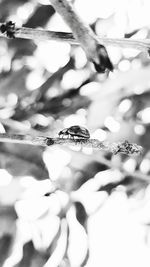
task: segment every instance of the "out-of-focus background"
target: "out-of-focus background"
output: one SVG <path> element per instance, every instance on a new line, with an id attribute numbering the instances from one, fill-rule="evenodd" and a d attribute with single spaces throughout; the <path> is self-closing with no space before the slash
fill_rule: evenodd
<path id="1" fill-rule="evenodd" d="M 31 40 L 0 38 L 0 133 L 15 133 L 36 136 L 42 135 L 56 137 L 59 131 L 72 125 L 80 125 L 89 129 L 91 137 L 102 141 L 107 140 L 114 142 L 127 140 L 138 144 L 144 147 L 144 152 L 141 156 L 112 155 L 108 153 L 87 148 L 64 146 L 54 146 L 47 148 L 16 144 L 0 143 L 0 267 L 38 267 L 47 266 L 76 267 L 82 266 L 93 267 L 121 267 L 146 267 L 150 266 L 150 123 L 150 58 L 147 54 L 137 50 L 110 46 L 107 50 L 115 68 L 113 72 L 102 74 L 96 73 L 91 63 L 87 62 L 85 54 L 79 46 L 72 46 L 68 43 L 50 41 L 46 42 Z M 116 38 L 126 37 L 134 39 L 150 38 L 149 0 L 74 0 L 74 4 L 79 14 L 92 28 L 98 35 Z M 47 0 L 0 0 L 0 22 L 12 20 L 18 26 L 46 29 L 57 31 L 71 31 L 68 27 L 54 10 Z"/>

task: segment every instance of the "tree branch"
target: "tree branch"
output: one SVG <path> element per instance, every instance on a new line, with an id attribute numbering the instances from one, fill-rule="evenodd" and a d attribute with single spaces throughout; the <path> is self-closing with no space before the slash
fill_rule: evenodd
<path id="1" fill-rule="evenodd" d="M 106 142 L 100 142 L 99 140 L 95 139 L 79 139 L 59 138 L 53 138 L 41 136 L 34 137 L 34 136 L 27 135 L 11 134 L 4 133 L 3 135 L 1 132 L 0 137 L 0 142 L 18 143 L 23 144 L 39 146 L 43 146 L 45 147 L 55 145 L 65 145 L 63 144 L 72 145 L 80 145 L 83 147 L 89 147 L 94 148 L 105 151 L 110 152 L 114 154 L 122 153 L 130 155 L 143 153 L 142 152 L 142 147 L 138 145 L 133 143 L 129 143 L 128 141 L 112 143 Z"/>
<path id="2" fill-rule="evenodd" d="M 79 43 L 74 37 L 72 33 L 66 32 L 60 32 L 50 31 L 39 29 L 28 28 L 22 27 L 15 27 L 14 30 L 14 37 L 17 38 L 30 39 L 40 41 L 54 41 L 67 42 L 73 45 L 79 45 Z M 98 39 L 100 43 L 106 46 L 112 46 L 125 48 L 129 48 L 136 49 L 142 51 L 148 52 L 149 49 L 150 51 L 150 39 L 140 39 L 120 38 L 116 38 L 100 37 L 99 35 Z M 9 38 L 6 32 L 2 33 L 1 30 L 1 26 L 5 23 L 0 23 L 0 37 L 5 37 Z"/>
<path id="3" fill-rule="evenodd" d="M 89 61 L 93 62 L 94 65 L 96 70 L 101 73 L 101 72 L 105 72 L 106 68 L 107 69 L 111 71 L 113 70 L 113 66 L 110 60 L 106 50 L 104 46 L 100 43 L 92 29 L 91 29 L 89 25 L 82 21 L 82 20 L 77 13 L 73 6 L 69 1 L 65 0 L 50 0 L 51 3 L 55 9 L 61 16 L 67 24 L 71 29 L 75 38 L 76 38 L 84 50 Z"/>

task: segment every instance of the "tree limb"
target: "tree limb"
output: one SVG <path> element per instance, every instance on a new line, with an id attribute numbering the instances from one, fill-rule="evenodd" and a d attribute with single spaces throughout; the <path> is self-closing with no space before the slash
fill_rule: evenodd
<path id="1" fill-rule="evenodd" d="M 71 3 L 66 0 L 50 0 L 51 3 L 55 9 L 61 16 L 67 24 L 71 29 L 75 38 L 76 38 L 84 50 L 89 61 L 93 62 L 95 69 L 99 72 L 103 72 L 107 69 L 111 71 L 113 70 L 113 66 L 110 60 L 106 50 L 104 46 L 100 43 L 92 29 L 84 22 L 82 20 L 79 16 Z"/>
<path id="2" fill-rule="evenodd" d="M 113 153 L 114 154 L 122 153 L 130 155 L 143 153 L 142 152 L 142 147 L 138 145 L 133 143 L 129 143 L 128 141 L 112 143 L 106 142 L 107 141 L 101 142 L 96 139 L 79 139 L 59 138 L 55 138 L 40 136 L 36 136 L 36 137 L 28 135 L 25 135 L 1 133 L 0 136 L 0 142 L 18 143 L 23 144 L 31 145 L 49 147 L 47 146 L 57 145 L 61 145 L 65 144 L 70 145 L 78 145 L 78 146 L 95 148 L 101 150 Z"/>
<path id="3" fill-rule="evenodd" d="M 14 37 L 17 38 L 30 39 L 40 41 L 54 41 L 67 42 L 73 45 L 79 45 L 79 43 L 74 37 L 72 33 L 66 32 L 58 32 L 45 30 L 21 27 L 15 27 L 14 30 Z M 150 51 L 150 39 L 140 39 L 120 38 L 116 38 L 100 37 L 99 35 L 98 39 L 100 43 L 106 46 L 112 46 L 125 48 L 129 48 L 136 49 L 141 51 L 148 52 L 149 49 Z M 2 33 L 1 30 L 1 26 L 5 23 L 0 23 L 0 37 L 5 37 L 9 38 L 6 34 L 6 32 Z"/>

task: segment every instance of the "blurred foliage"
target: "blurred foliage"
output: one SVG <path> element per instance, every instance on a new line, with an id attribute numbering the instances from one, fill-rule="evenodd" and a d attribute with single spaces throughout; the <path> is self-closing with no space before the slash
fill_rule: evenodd
<path id="1" fill-rule="evenodd" d="M 148 56 L 140 51 L 115 47 L 108 47 L 108 52 L 115 67 L 114 73 L 98 74 L 87 60 L 85 55 L 81 48 L 67 43 L 47 42 L 39 42 L 34 40 L 12 39 L 0 38 L 0 132 L 27 134 L 35 136 L 58 136 L 59 131 L 72 125 L 82 125 L 88 128 L 92 137 L 100 140 L 119 141 L 128 140 L 144 147 L 143 155 L 136 157 L 130 157 L 123 155 L 112 155 L 108 153 L 87 148 L 73 147 L 58 147 L 44 148 L 25 145 L 0 143 L 0 266 L 7 267 L 19 267 L 26 266 L 30 267 L 55 266 L 67 267 L 92 266 L 109 266 L 115 264 L 115 266 L 149 266 L 150 262 L 149 252 L 150 238 L 149 226 L 150 222 L 149 208 L 150 202 L 149 192 L 150 166 L 150 144 L 149 140 L 150 132 L 150 60 Z M 149 38 L 150 34 L 149 25 L 149 1 L 112 1 L 92 0 L 81 1 L 72 1 L 80 14 L 91 26 L 96 33 L 104 36 L 136 38 Z M 20 26 L 62 31 L 68 31 L 68 27 L 55 12 L 49 1 L 15 0 L 0 0 L 0 22 L 11 20 Z M 124 259 L 124 253 L 129 254 L 128 259 Z M 140 232 L 141 239 L 137 237 Z"/>

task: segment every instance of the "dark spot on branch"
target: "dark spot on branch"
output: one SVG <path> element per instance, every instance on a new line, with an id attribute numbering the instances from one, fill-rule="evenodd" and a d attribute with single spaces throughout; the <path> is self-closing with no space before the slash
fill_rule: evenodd
<path id="1" fill-rule="evenodd" d="M 43 195 L 47 197 L 50 196 L 51 192 L 47 192 L 49 193 L 46 193 Z"/>
<path id="2" fill-rule="evenodd" d="M 51 138 L 47 138 L 46 141 L 46 145 L 49 146 L 50 146 L 54 144 L 54 142 Z"/>

